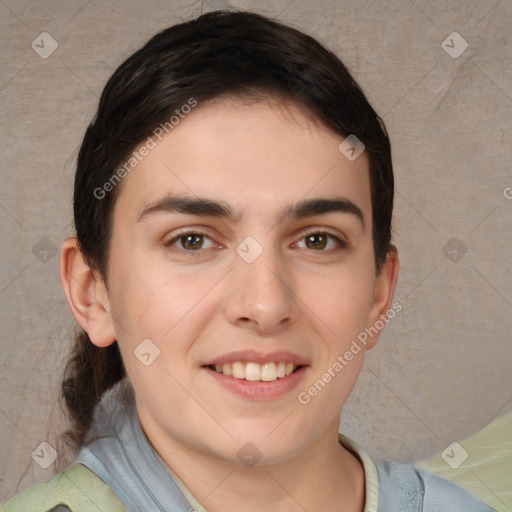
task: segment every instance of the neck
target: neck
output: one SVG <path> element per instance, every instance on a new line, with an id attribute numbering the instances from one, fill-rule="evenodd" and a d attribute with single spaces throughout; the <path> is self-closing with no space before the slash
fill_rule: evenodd
<path id="1" fill-rule="evenodd" d="M 292 512 L 339 510 L 346 512 L 361 512 L 364 507 L 364 471 L 358 458 L 338 442 L 338 425 L 334 424 L 326 432 L 305 451 L 284 462 L 264 465 L 257 464 L 250 468 L 243 467 L 238 463 L 193 450 L 167 439 L 160 435 L 147 435 L 148 439 L 160 456 L 208 512 L 229 512 L 243 510 L 249 512 L 256 512 L 272 510 L 286 510 Z"/>

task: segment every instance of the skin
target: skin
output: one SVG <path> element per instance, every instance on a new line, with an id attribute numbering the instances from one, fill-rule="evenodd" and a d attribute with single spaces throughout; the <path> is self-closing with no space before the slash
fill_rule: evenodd
<path id="1" fill-rule="evenodd" d="M 269 101 L 251 103 L 225 98 L 195 108 L 124 179 L 114 213 L 107 288 L 102 278 L 88 268 L 72 237 L 61 248 L 61 280 L 74 317 L 97 346 L 103 347 L 117 341 L 135 394 L 138 416 L 149 442 L 208 511 L 329 510 L 362 511 L 364 504 L 364 472 L 358 459 L 338 442 L 339 414 L 360 373 L 365 350 L 360 351 L 306 406 L 298 403 L 297 394 L 308 389 L 349 348 L 353 340 L 390 308 L 397 278 L 399 258 L 391 251 L 380 273 L 376 276 L 371 228 L 372 214 L 368 162 L 364 153 L 351 163 L 337 148 L 343 137 L 316 123 L 297 106 Z M 298 386 L 278 398 L 262 401 L 239 396 L 219 385 L 202 364 L 227 353 L 247 349 L 263 352 L 286 350 L 307 359 L 308 365 Z M 137 220 L 143 210 L 168 194 L 206 198 L 227 204 L 236 213 L 233 219 L 163 211 Z M 298 219 L 282 217 L 283 209 L 303 199 L 331 198 L 343 196 L 361 209 L 365 224 L 351 212 L 331 212 Z M 149 366 L 142 365 L 132 351 L 148 337 L 160 349 L 160 356 Z M 235 250 L 248 235 L 254 238 L 264 251 L 253 263 L 246 263 Z M 256 446 L 262 456 L 255 466 L 245 468 L 236 454 L 248 442 Z M 179 237 L 184 232 L 207 234 L 201 249 L 184 249 Z M 305 236 L 315 231 L 332 234 L 347 243 L 343 248 L 332 238 L 315 238 L 312 245 Z M 378 341 L 369 337 L 367 350 Z"/>

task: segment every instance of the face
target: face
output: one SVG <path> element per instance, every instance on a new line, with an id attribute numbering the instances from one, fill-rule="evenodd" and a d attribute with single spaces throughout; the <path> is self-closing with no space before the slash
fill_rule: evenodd
<path id="1" fill-rule="evenodd" d="M 136 394 L 137 409 L 144 429 L 156 440 L 223 459 L 237 461 L 237 453 L 247 442 L 255 445 L 269 463 L 306 449 L 328 433 L 337 433 L 339 413 L 360 372 L 364 350 L 333 370 L 360 333 L 378 319 L 383 303 L 375 270 L 372 236 L 370 183 L 366 154 L 351 162 L 337 149 L 343 137 L 310 122 L 296 106 L 280 107 L 268 101 L 249 105 L 239 101 L 224 99 L 194 109 L 144 157 L 123 181 L 113 215 L 113 230 L 108 270 L 108 308 L 123 360 Z M 307 392 L 317 381 L 316 392 Z"/>

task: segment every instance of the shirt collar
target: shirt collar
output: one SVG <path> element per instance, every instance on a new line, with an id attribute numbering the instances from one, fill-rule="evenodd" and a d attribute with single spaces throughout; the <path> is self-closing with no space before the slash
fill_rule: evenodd
<path id="1" fill-rule="evenodd" d="M 368 454 L 358 445 L 347 437 L 339 433 L 339 442 L 343 445 L 357 456 L 362 464 L 365 476 L 365 505 L 364 512 L 377 512 L 379 492 L 379 478 L 377 468 L 375 464 Z"/>

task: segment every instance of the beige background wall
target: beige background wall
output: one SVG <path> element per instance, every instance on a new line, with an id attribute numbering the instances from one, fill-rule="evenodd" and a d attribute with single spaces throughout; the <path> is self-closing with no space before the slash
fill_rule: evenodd
<path id="1" fill-rule="evenodd" d="M 511 151 L 512 147 L 512 0 L 400 0 L 374 1 L 242 0 L 201 2 L 142 0 L 111 2 L 104 0 L 0 0 L 0 227 L 0 317 L 1 341 L 0 420 L 0 501 L 14 492 L 14 485 L 21 479 L 19 490 L 52 476 L 52 467 L 41 469 L 30 455 L 43 440 L 52 442 L 59 416 L 56 399 L 61 369 L 68 349 L 73 322 L 59 282 L 57 248 L 72 231 L 71 205 L 74 163 L 81 138 L 93 114 L 104 83 L 120 62 L 160 29 L 212 9 L 230 5 L 264 12 L 305 30 L 333 49 L 348 65 L 387 124 L 392 140 L 397 182 L 394 234 L 401 258 L 401 272 L 396 298 L 404 308 L 389 324 L 377 348 L 368 355 L 360 380 L 342 416 L 342 430 L 375 455 L 388 455 L 403 460 L 413 460 L 443 449 L 453 441 L 474 433 L 512 406 L 512 268 L 511 263 L 512 203 Z M 46 60 L 31 47 L 32 40 L 40 53 L 52 46 L 40 33 L 48 32 L 59 46 Z"/>

